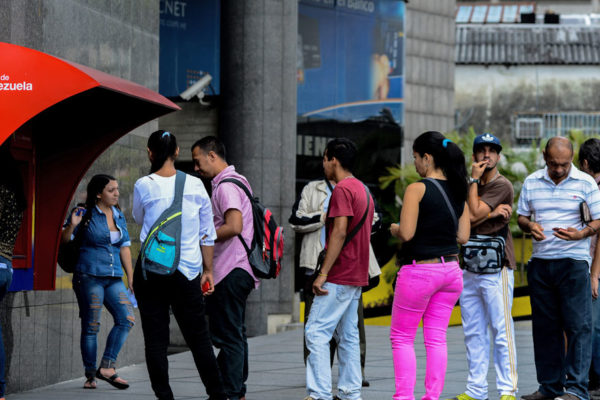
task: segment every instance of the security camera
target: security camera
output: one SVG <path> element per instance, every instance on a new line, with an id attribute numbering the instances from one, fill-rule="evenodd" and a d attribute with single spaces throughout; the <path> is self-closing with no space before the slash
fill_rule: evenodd
<path id="1" fill-rule="evenodd" d="M 207 73 L 203 76 L 191 86 L 181 93 L 180 97 L 187 101 L 197 95 L 201 100 L 204 94 L 204 90 L 210 83 L 212 79 L 211 75 Z"/>

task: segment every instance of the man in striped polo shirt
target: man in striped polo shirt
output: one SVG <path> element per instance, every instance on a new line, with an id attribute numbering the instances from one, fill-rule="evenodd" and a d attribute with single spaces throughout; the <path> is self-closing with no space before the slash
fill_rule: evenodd
<path id="1" fill-rule="evenodd" d="M 595 180 L 572 165 L 573 146 L 566 138 L 554 137 L 549 140 L 543 154 L 547 167 L 528 176 L 523 185 L 518 205 L 518 223 L 523 231 L 533 236 L 533 254 L 528 266 L 528 279 L 531 303 L 535 361 L 539 390 L 529 395 L 522 396 L 522 400 L 589 400 L 587 386 L 591 355 L 591 302 L 589 269 L 591 262 L 589 237 L 600 229 L 600 193 Z M 589 207 L 593 221 L 586 225 L 582 221 L 579 208 L 584 201 Z M 565 333 L 567 346 L 565 355 Z"/>

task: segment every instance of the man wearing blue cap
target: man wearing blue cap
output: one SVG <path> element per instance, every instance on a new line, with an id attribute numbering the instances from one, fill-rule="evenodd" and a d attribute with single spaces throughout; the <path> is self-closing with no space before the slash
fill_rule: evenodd
<path id="1" fill-rule="evenodd" d="M 469 207 L 471 226 L 471 241 L 477 234 L 485 246 L 488 240 L 501 238 L 504 242 L 504 252 L 499 252 L 495 262 L 490 262 L 487 256 L 493 253 L 488 249 L 482 254 L 467 253 L 469 243 L 463 247 L 464 268 L 463 277 L 464 288 L 460 298 L 461 313 L 469 368 L 466 391 L 456 396 L 453 400 L 483 400 L 488 398 L 487 370 L 489 365 L 490 343 L 488 325 L 492 332 L 495 368 L 496 372 L 496 385 L 501 400 L 515 400 L 517 385 L 516 351 L 514 337 L 514 328 L 511 313 L 513 297 L 514 279 L 513 270 L 516 266 L 512 238 L 508 225 L 511 216 L 514 192 L 511 182 L 500 174 L 497 167 L 502 147 L 498 138 L 488 132 L 476 137 L 473 143 L 473 161 L 467 202 Z"/>

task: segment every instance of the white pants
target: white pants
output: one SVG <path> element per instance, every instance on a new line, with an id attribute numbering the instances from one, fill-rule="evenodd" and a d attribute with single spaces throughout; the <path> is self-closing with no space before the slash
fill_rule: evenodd
<path id="1" fill-rule="evenodd" d="M 493 350 L 496 375 L 496 385 L 500 395 L 514 395 L 517 391 L 517 381 L 516 350 L 514 338 L 514 327 L 511 312 L 513 299 L 514 279 L 513 270 L 505 267 L 499 272 L 494 274 L 477 274 L 464 270 L 463 279 L 464 288 L 460 297 L 461 311 L 469 371 L 466 394 L 476 399 L 488 399 L 488 392 L 487 375 L 489 366 L 490 344 L 488 325 L 491 329 L 494 346 Z"/>

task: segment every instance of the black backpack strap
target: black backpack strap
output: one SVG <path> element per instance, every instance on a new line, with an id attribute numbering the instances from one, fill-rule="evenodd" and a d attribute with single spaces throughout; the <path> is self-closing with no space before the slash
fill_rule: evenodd
<path id="1" fill-rule="evenodd" d="M 219 184 L 219 185 L 225 182 L 228 182 L 233 183 L 244 191 L 250 202 L 252 205 L 253 197 L 249 190 L 240 180 L 233 178 L 227 178 L 222 180 Z M 240 234 L 237 235 L 248 255 L 249 253 L 250 255 L 251 250 L 245 241 L 240 232 Z"/>
<path id="2" fill-rule="evenodd" d="M 455 211 L 445 191 L 442 187 L 437 180 L 436 180 L 432 178 L 425 178 L 424 180 L 431 181 L 434 185 L 439 191 L 443 197 L 448 208 L 452 216 L 454 224 L 457 232 L 458 230 L 459 225 L 457 216 Z"/>
<path id="3" fill-rule="evenodd" d="M 357 225 L 353 228 L 351 232 L 347 235 L 342 248 L 353 239 L 362 227 L 364 224 L 368 215 L 370 206 L 370 197 L 368 188 L 365 185 L 365 191 L 367 199 L 367 206 L 365 211 L 361 219 Z"/>

